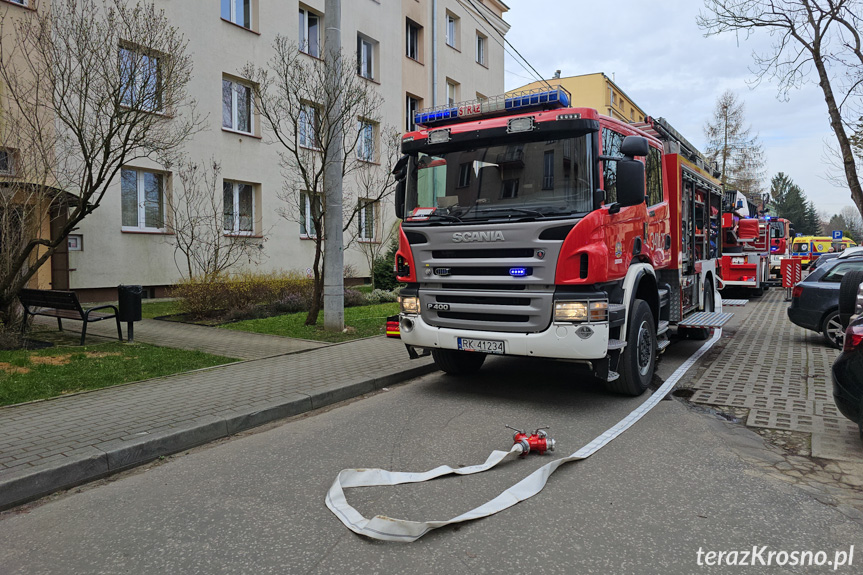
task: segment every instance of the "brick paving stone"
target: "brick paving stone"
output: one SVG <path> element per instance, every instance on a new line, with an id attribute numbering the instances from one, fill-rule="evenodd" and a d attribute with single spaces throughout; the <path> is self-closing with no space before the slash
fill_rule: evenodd
<path id="1" fill-rule="evenodd" d="M 689 385 L 696 389 L 690 401 L 701 404 L 749 409 L 746 425 L 757 428 L 812 433 L 812 456 L 863 462 L 863 446 L 856 426 L 837 412 L 833 399 L 830 369 L 840 351 L 826 345 L 820 334 L 795 326 L 787 317 L 788 303 L 783 301 L 783 290 L 770 290 L 761 298 L 750 303 L 751 307 L 743 323 L 712 360 L 708 359 L 702 373 L 690 379 Z"/>

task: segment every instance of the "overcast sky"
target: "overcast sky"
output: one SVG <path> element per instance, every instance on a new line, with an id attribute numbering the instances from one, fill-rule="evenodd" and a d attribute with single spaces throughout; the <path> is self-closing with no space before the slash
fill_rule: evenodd
<path id="1" fill-rule="evenodd" d="M 777 87 L 769 82 L 752 88 L 752 51 L 770 48 L 770 37 L 762 33 L 745 41 L 730 34 L 706 39 L 694 20 L 703 3 L 695 0 L 585 2 L 578 0 L 504 0 L 511 9 L 503 18 L 512 26 L 506 38 L 544 78 L 551 78 L 558 68 L 564 77 L 604 71 L 648 115 L 664 118 L 703 152 L 706 147 L 703 126 L 712 114 L 718 96 L 728 88 L 745 102 L 745 118 L 765 146 L 767 158 L 766 189 L 772 176 L 781 171 L 790 176 L 816 204 L 819 210 L 832 214 L 852 204 L 849 190 L 838 188 L 826 179 L 825 141 L 832 141 L 826 105 L 819 87 L 813 82 L 791 93 L 788 102 L 779 101 Z M 506 56 L 506 90 L 514 89 L 536 79 L 512 57 Z"/>

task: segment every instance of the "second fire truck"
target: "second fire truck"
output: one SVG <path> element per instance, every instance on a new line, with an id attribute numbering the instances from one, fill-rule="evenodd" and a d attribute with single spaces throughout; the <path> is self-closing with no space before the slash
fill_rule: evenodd
<path id="1" fill-rule="evenodd" d="M 586 364 L 613 392 L 640 395 L 652 380 L 657 354 L 666 348 L 671 325 L 702 339 L 731 316 L 717 311 L 717 241 L 709 232 L 720 225 L 722 196 L 719 185 L 700 153 L 660 118 L 634 126 L 599 114 L 593 109 L 571 107 L 569 94 L 559 87 L 429 109 L 416 114 L 417 130 L 403 136 L 403 157 L 397 165 L 396 212 L 402 218 L 396 262 L 398 280 L 407 284 L 400 294 L 399 330 L 412 358 L 429 349 L 437 365 L 451 375 L 475 372 L 489 354 L 562 359 Z"/>

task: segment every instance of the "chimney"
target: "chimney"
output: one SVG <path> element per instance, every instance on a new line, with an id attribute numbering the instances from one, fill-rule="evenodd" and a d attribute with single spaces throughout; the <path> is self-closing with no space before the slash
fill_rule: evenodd
<path id="1" fill-rule="evenodd" d="M 556 70 L 553 79 L 560 79 L 561 75 L 561 70 Z"/>

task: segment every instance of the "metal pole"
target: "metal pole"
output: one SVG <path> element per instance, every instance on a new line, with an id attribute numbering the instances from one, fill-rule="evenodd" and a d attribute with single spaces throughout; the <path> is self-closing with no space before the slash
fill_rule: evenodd
<path id="1" fill-rule="evenodd" d="M 326 202 L 324 227 L 325 231 L 324 246 L 324 328 L 331 331 L 340 331 L 344 329 L 344 283 L 343 272 L 344 268 L 343 237 L 343 196 L 342 183 L 344 135 L 341 118 L 343 106 L 342 87 L 338 85 L 342 80 L 341 39 L 341 0 L 325 0 L 325 15 L 326 30 L 325 39 L 325 64 L 328 71 L 327 75 L 334 84 L 330 86 L 330 97 L 335 99 L 330 104 L 329 116 L 326 120 L 328 126 L 332 126 L 333 139 L 326 147 L 324 178 L 324 193 Z"/>

